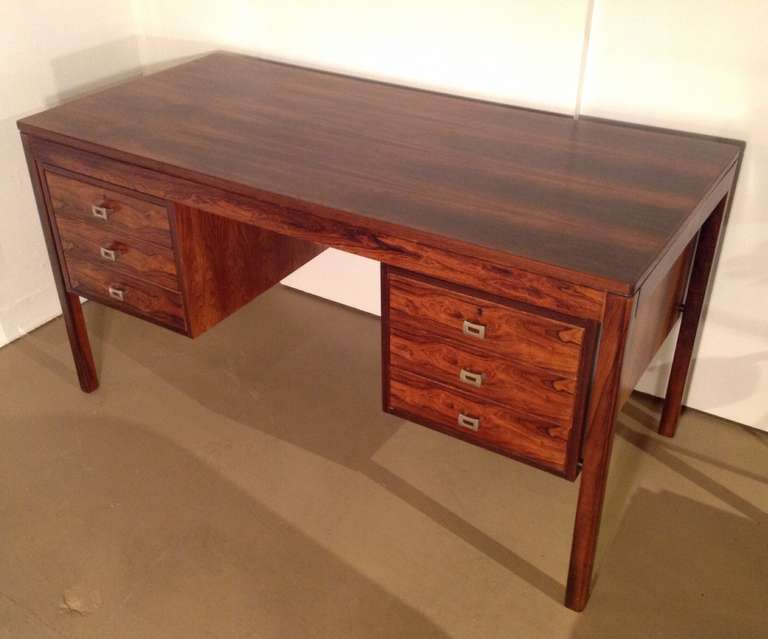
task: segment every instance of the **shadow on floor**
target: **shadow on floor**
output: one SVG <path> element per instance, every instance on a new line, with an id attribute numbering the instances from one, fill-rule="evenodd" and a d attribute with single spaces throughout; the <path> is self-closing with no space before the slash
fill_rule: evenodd
<path id="1" fill-rule="evenodd" d="M 619 425 L 617 435 L 647 453 L 685 477 L 729 503 L 743 501 L 736 496 L 730 495 L 730 491 L 724 490 L 722 486 L 680 459 L 678 455 L 704 462 L 710 465 L 758 482 L 768 484 L 768 474 L 755 472 L 734 465 L 711 456 L 695 452 L 674 443 L 674 439 L 662 437 L 649 436 Z M 648 413 L 637 405 L 629 403 L 622 410 L 622 414 L 654 433 L 658 428 L 658 414 Z M 737 424 L 732 426 L 749 434 L 765 445 L 765 436 L 754 429 Z M 759 515 L 762 511 L 756 510 L 749 505 L 744 504 L 745 514 Z"/>
<path id="2" fill-rule="evenodd" d="M 657 493 L 642 488 L 633 495 L 617 536 L 613 539 L 602 566 L 597 587 L 588 606 L 579 618 L 572 635 L 574 639 L 601 637 L 619 637 L 626 639 L 656 637 L 694 637 L 698 639 L 732 637 L 746 639 L 764 636 L 765 602 L 768 595 L 768 551 L 765 522 L 757 522 L 666 491 Z"/>
<path id="3" fill-rule="evenodd" d="M 381 412 L 381 385 L 367 382 L 380 376 L 380 322 L 367 314 L 352 312 L 339 313 L 338 305 L 279 287 L 260 296 L 255 302 L 191 343 L 188 339 L 153 329 L 139 332 L 131 324 L 137 320 L 119 315 L 92 303 L 85 306 L 97 361 L 101 361 L 101 345 L 96 342 L 104 340 L 210 410 L 361 473 L 558 602 L 563 601 L 564 585 L 409 483 L 372 460 L 377 452 L 405 424 L 402 420 Z M 260 317 L 271 328 L 267 333 L 259 331 Z M 233 341 L 235 336 L 249 335 L 249 340 Z M 303 398 L 300 403 L 293 400 L 298 394 Z"/>
<path id="4" fill-rule="evenodd" d="M 295 292 L 275 289 L 194 342 L 93 304 L 85 305 L 97 361 L 122 357 L 136 361 L 135 370 L 168 385 L 201 406 L 248 429 L 253 429 L 360 473 L 560 605 L 564 585 L 487 532 L 470 517 L 465 518 L 375 459 L 378 453 L 405 426 L 403 421 L 381 412 L 379 377 L 380 358 L 379 321 Z M 632 422 L 656 430 L 657 416 L 629 403 L 616 430 L 621 441 L 645 453 L 613 468 L 606 514 L 620 513 L 598 568 L 598 586 L 586 612 L 578 619 L 574 636 L 716 636 L 727 624 L 745 637 L 754 629 L 767 566 L 753 557 L 766 558 L 765 513 L 731 489 L 685 461 L 687 456 L 765 483 L 765 477 L 688 450 L 635 426 Z M 726 512 L 672 493 L 637 490 L 635 480 L 641 459 L 650 459 L 699 486 L 740 514 Z M 38 332 L 17 345 L 31 359 L 75 387 L 76 381 L 68 360 L 51 356 L 46 340 L 62 341 L 62 331 Z M 271 513 L 265 518 L 277 521 L 263 537 L 265 547 L 271 535 L 295 535 L 298 547 L 317 545 L 276 517 Z M 554 500 L 575 496 L 574 485 L 554 479 L 570 491 L 553 492 L 538 471 L 530 471 L 554 510 Z M 329 558 L 329 573 L 352 583 L 359 577 L 364 593 L 378 588 L 361 577 L 347 576 Z M 523 465 L 506 464 L 511 469 L 504 479 L 532 480 Z M 325 581 L 324 576 L 302 573 L 299 567 L 297 588 Z M 226 565 L 242 552 L 247 565 L 248 554 L 236 544 L 219 559 Z M 407 605 L 404 614 L 414 624 L 425 623 L 421 636 L 439 633 L 422 618 L 411 619 Z M 327 600 L 314 613 L 322 618 L 343 601 Z M 189 556 L 205 553 L 205 542 L 195 535 L 186 543 L 197 544 Z M 246 587 L 258 588 L 258 578 L 238 573 L 230 578 L 246 580 Z M 227 547 L 230 542 L 213 532 L 208 536 L 215 548 Z M 261 511 L 244 496 L 235 510 Z M 106 384 L 120 371 L 107 368 L 100 372 Z M 243 531 L 259 524 L 232 520 L 231 525 Z M 555 514 L 541 526 L 566 526 Z M 128 423 L 106 426 L 128 432 L 137 427 Z M 512 527 L 516 517 L 533 517 L 519 508 L 509 520 Z M 722 583 L 741 579 L 738 589 L 729 590 Z M 392 630 L 386 606 L 375 613 L 387 617 L 386 628 Z M 322 562 L 318 546 L 309 563 Z M 252 556 L 253 566 L 270 558 Z M 385 604 L 397 611 L 401 602 L 394 601 Z M 212 483 L 227 483 L 216 473 Z M 90 401 L 99 402 L 98 392 Z"/>
<path id="5" fill-rule="evenodd" d="M 89 418 L 79 412 L 42 414 L 25 422 L 19 419 L 3 434 L 0 467 L 15 469 L 2 483 L 3 536 L 14 543 L 0 544 L 0 588 L 20 609 L 0 619 L 0 636 L 10 622 L 26 624 L 24 637 L 41 636 L 101 637 L 346 637 L 448 637 L 425 617 L 252 498 L 183 449 L 144 429 L 140 423 L 101 416 Z M 90 606 L 83 612 L 67 612 L 62 605 L 64 592 L 69 600 Z"/>

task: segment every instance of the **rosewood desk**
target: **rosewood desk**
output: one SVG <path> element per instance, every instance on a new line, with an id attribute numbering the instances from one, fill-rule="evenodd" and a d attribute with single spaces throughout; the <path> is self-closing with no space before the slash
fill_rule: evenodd
<path id="1" fill-rule="evenodd" d="M 225 53 L 217 53 L 22 119 L 19 125 L 81 388 L 91 393 L 98 385 L 79 295 L 194 338 L 330 246 L 381 261 L 383 410 L 572 480 L 581 476 L 565 602 L 578 611 L 587 604 L 617 413 L 678 317 L 683 316 L 659 431 L 674 435 L 710 272 L 744 146 L 741 142 L 605 121 L 569 117 L 400 87 Z"/>

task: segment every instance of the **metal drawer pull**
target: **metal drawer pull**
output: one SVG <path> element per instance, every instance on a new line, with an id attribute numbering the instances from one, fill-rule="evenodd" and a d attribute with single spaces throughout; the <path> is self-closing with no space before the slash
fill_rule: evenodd
<path id="1" fill-rule="evenodd" d="M 483 339 L 485 338 L 485 332 L 486 328 L 484 325 L 471 322 L 467 320 L 463 320 L 463 334 Z"/>
<path id="2" fill-rule="evenodd" d="M 462 368 L 459 373 L 459 378 L 462 382 L 478 387 L 482 386 L 484 375 L 481 373 L 475 373 Z"/>
<path id="3" fill-rule="evenodd" d="M 458 413 L 458 426 L 469 429 L 473 431 L 478 431 L 480 426 L 480 419 L 466 415 L 462 413 Z"/>
<path id="4" fill-rule="evenodd" d="M 99 251 L 102 258 L 109 261 L 116 262 L 117 258 L 117 252 L 114 250 L 108 249 L 104 247 L 100 247 Z"/>
<path id="5" fill-rule="evenodd" d="M 110 286 L 108 289 L 109 296 L 119 301 L 124 301 L 125 291 L 121 289 L 115 288 Z"/>
<path id="6" fill-rule="evenodd" d="M 112 210 L 106 206 L 92 205 L 91 210 L 92 216 L 102 220 L 107 221 Z"/>

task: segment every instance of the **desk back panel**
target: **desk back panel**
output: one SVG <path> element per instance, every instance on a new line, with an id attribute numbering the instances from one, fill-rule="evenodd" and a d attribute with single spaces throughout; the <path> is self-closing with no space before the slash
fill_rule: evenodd
<path id="1" fill-rule="evenodd" d="M 189 320 L 190 337 L 195 337 L 214 325 L 280 281 L 324 250 L 322 245 L 286 236 L 182 205 L 174 205 L 172 219 L 180 270 L 184 274 L 182 284 Z"/>

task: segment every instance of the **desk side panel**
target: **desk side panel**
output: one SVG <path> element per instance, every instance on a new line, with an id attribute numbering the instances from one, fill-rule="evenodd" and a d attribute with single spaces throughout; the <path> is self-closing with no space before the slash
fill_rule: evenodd
<path id="1" fill-rule="evenodd" d="M 311 242 L 277 234 L 261 228 L 249 225 L 182 205 L 173 206 L 172 225 L 176 240 L 177 253 L 191 336 L 195 337 L 222 320 L 323 251 L 325 247 Z"/>
<path id="2" fill-rule="evenodd" d="M 654 277 L 649 284 L 653 285 L 652 290 L 648 284 L 640 290 L 636 312 L 631 322 L 621 376 L 619 402 L 619 408 L 624 404 L 679 318 L 694 252 L 698 236 L 692 240 L 674 262 L 669 270 L 660 280 Z"/>

